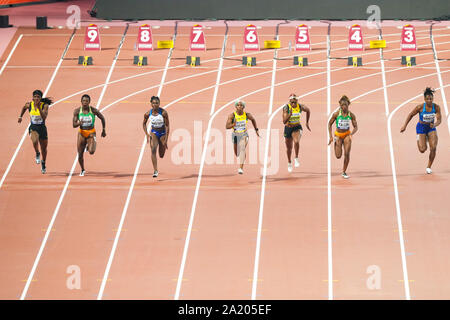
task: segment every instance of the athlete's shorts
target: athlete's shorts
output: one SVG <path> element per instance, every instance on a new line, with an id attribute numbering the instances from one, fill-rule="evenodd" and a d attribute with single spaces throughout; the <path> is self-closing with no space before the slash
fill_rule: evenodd
<path id="1" fill-rule="evenodd" d="M 429 128 L 431 127 L 427 124 L 423 124 L 419 122 L 418 121 L 416 128 L 416 133 L 419 134 L 427 134 L 432 131 L 436 131 L 436 128 Z"/>
<path id="2" fill-rule="evenodd" d="M 299 125 L 292 127 L 285 126 L 284 131 L 284 137 L 287 138 L 292 138 L 292 133 L 296 131 L 300 130 L 300 134 L 302 134 L 302 127 L 299 123 Z"/>
<path id="3" fill-rule="evenodd" d="M 46 125 L 42 124 L 39 125 L 35 124 L 30 124 L 29 129 L 29 134 L 31 134 L 31 131 L 35 131 L 38 133 L 39 137 L 39 139 L 46 140 L 48 139 L 48 135 Z"/>
<path id="4" fill-rule="evenodd" d="M 350 135 L 350 130 L 346 130 L 348 131 L 342 132 L 335 131 L 335 136 L 339 138 L 343 139 L 347 136 Z"/>
<path id="5" fill-rule="evenodd" d="M 165 129 L 164 131 L 159 131 L 152 129 L 151 128 L 151 132 L 155 134 L 158 138 L 160 138 L 166 134 L 166 133 Z"/>
<path id="6" fill-rule="evenodd" d="M 95 128 L 87 130 L 81 129 L 79 129 L 79 131 L 84 138 L 89 138 L 89 137 L 91 134 L 96 132 L 95 129 Z"/>
<path id="7" fill-rule="evenodd" d="M 235 144 L 239 144 L 241 139 L 247 137 L 248 137 L 248 132 L 246 131 L 242 133 L 237 133 L 233 131 L 232 134 L 232 142 Z"/>

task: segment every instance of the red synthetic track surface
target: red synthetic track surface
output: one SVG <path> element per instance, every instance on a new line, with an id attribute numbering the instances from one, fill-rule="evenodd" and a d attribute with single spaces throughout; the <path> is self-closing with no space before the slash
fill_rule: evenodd
<path id="1" fill-rule="evenodd" d="M 423 102 L 424 87 L 441 87 L 427 26 L 416 26 L 418 66 L 403 68 L 398 60 L 385 60 L 383 72 L 379 49 L 362 52 L 364 67 L 347 67 L 345 59 L 331 59 L 327 68 L 327 26 L 310 28 L 312 51 L 304 54 L 288 50 L 287 43 L 294 40 L 295 24 L 280 27 L 279 35 L 282 45 L 275 65 L 273 49 L 246 54 L 242 50 L 243 27 L 230 27 L 225 41 L 225 26 L 205 28 L 208 51 L 199 53 L 202 66 L 193 68 L 185 65 L 185 55 L 197 55 L 188 51 L 190 22 L 179 23 L 174 50 L 157 50 L 147 53 L 149 66 L 132 66 L 137 27 L 131 24 L 116 63 L 112 64 L 125 27 L 101 29 L 102 51 L 92 53 L 94 66 L 82 67 L 67 59 L 57 66 L 72 30 L 38 30 L 20 27 L 2 57 L 2 67 L 20 34 L 24 34 L 0 77 L 1 114 L 0 145 L 0 175 L 6 178 L 0 188 L 0 298 L 5 299 L 433 299 L 448 299 L 450 295 L 446 269 L 450 260 L 448 205 L 446 197 L 450 184 L 450 130 L 441 90 L 436 91 L 435 102 L 442 107 L 442 123 L 438 128 L 439 143 L 432 175 L 425 175 L 428 153 L 420 154 L 416 147 L 415 117 L 403 135 L 399 131 L 412 107 Z M 34 151 L 27 136 L 10 169 L 6 171 L 28 123 L 27 114 L 22 124 L 17 124 L 17 116 L 35 88 L 45 89 L 50 84 L 48 95 L 59 101 L 51 107 L 47 122 L 49 134 L 47 173 L 43 176 L 34 161 Z M 79 164 L 72 170 L 76 154 L 76 129 L 72 128 L 72 115 L 83 93 L 91 94 L 93 106 L 99 105 L 106 118 L 107 138 L 98 138 L 96 155 L 85 155 L 86 176 L 79 177 Z M 343 161 L 335 158 L 332 147 L 328 171 L 327 144 L 327 121 L 342 93 L 352 100 L 350 109 L 356 116 L 360 130 L 354 135 L 347 181 L 340 176 Z M 310 132 L 305 127 L 300 144 L 300 167 L 288 174 L 280 107 L 292 91 L 301 96 L 300 101 L 311 109 Z M 169 151 L 158 161 L 160 176 L 154 180 L 148 144 L 143 151 L 142 115 L 150 108 L 149 98 L 159 92 L 170 119 Z M 258 139 L 251 128 L 244 175 L 239 175 L 225 123 L 237 98 L 247 101 L 246 111 L 254 115 L 263 136 Z M 345 26 L 331 26 L 331 57 L 347 57 L 348 30 Z M 399 50 L 400 28 L 383 26 L 383 37 L 387 42 L 384 59 L 395 59 L 405 54 Z M 449 57 L 450 30 L 444 26 L 435 26 L 433 31 L 438 57 Z M 77 32 L 65 58 L 83 55 L 83 28 Z M 438 61 L 446 98 L 450 97 L 450 61 Z M 174 26 L 153 29 L 153 42 L 173 38 Z M 81 289 L 67 287 L 73 265 L 80 268 Z M 259 28 L 259 43 L 275 38 L 275 25 Z M 267 129 L 271 129 L 268 174 L 263 176 Z M 308 57 L 310 66 L 302 68 L 291 65 L 294 54 Z M 380 288 L 371 288 L 367 283 L 373 269 L 379 270 Z M 239 60 L 243 56 L 257 56 L 257 67 L 243 67 Z M 378 38 L 378 30 L 363 27 L 365 43 Z M 208 150 L 204 150 L 205 134 L 211 138 Z M 329 94 L 327 90 L 327 70 L 330 78 Z M 224 56 L 231 59 L 220 60 L 225 42 Z M 102 93 L 109 74 L 111 79 Z M 385 74 L 386 92 L 382 88 Z"/>

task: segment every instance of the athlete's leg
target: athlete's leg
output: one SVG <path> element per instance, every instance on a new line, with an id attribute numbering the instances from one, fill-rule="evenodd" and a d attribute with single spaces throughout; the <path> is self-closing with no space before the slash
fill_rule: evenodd
<path id="1" fill-rule="evenodd" d="M 299 154 L 299 144 L 301 136 L 301 130 L 297 130 L 297 131 L 292 132 L 293 144 L 294 144 L 295 158 L 298 158 Z"/>
<path id="2" fill-rule="evenodd" d="M 32 130 L 30 133 L 30 137 L 32 142 L 32 144 L 34 148 L 36 153 L 39 153 L 39 135 L 37 131 Z"/>
<path id="3" fill-rule="evenodd" d="M 48 139 L 39 139 L 39 142 L 42 154 L 42 161 L 44 161 L 45 163 L 47 154 Z"/>
<path id="4" fill-rule="evenodd" d="M 428 164 L 427 168 L 431 168 L 432 165 L 436 155 L 436 152 L 438 140 L 437 131 L 430 131 L 428 134 L 428 140 L 430 148 L 430 152 Z"/>
<path id="5" fill-rule="evenodd" d="M 84 164 L 84 152 L 86 145 L 86 138 L 84 138 L 80 132 L 78 132 L 77 139 L 77 143 L 78 161 L 79 162 L 81 169 L 81 171 L 85 171 Z"/>
<path id="6" fill-rule="evenodd" d="M 248 143 L 248 137 L 242 137 L 239 142 L 239 160 L 240 168 L 243 169 L 244 164 L 246 157 L 246 147 Z"/>
<path id="7" fill-rule="evenodd" d="M 291 163 L 291 157 L 293 145 L 293 139 L 292 137 L 288 138 L 287 137 L 285 138 L 286 150 L 288 161 L 288 163 Z"/>
<path id="8" fill-rule="evenodd" d="M 159 149 L 159 154 L 160 158 L 163 158 L 167 149 L 167 143 L 168 135 L 166 134 L 160 138 Z"/>
<path id="9" fill-rule="evenodd" d="M 426 138 L 426 134 L 417 134 L 417 145 L 420 152 L 423 153 L 427 150 Z"/>
<path id="10" fill-rule="evenodd" d="M 341 158 L 342 154 L 343 139 L 340 138 L 335 136 L 334 140 L 335 140 L 334 146 L 336 158 L 339 159 Z"/>
<path id="11" fill-rule="evenodd" d="M 343 172 L 346 172 L 349 162 L 350 158 L 351 144 L 352 140 L 350 135 L 347 135 L 344 139 L 343 143 L 344 145 L 344 157 Z"/>
<path id="12" fill-rule="evenodd" d="M 152 132 L 150 132 L 151 140 L 150 138 L 151 156 L 152 162 L 154 169 L 154 171 L 158 171 L 157 164 L 157 158 L 156 154 L 159 142 L 159 138 Z"/>
<path id="13" fill-rule="evenodd" d="M 96 149 L 96 133 L 94 132 L 93 134 L 92 132 L 86 140 L 87 146 L 87 150 L 91 155 L 95 153 Z"/>

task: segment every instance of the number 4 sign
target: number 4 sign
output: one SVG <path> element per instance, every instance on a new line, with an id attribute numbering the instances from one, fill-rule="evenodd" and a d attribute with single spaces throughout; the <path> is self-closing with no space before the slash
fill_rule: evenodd
<path id="1" fill-rule="evenodd" d="M 90 24 L 86 29 L 84 45 L 84 50 L 100 50 L 100 38 L 98 29 L 97 25 L 93 24 Z"/>
<path id="2" fill-rule="evenodd" d="M 197 24 L 193 26 L 191 30 L 190 41 L 190 50 L 193 51 L 201 51 L 201 50 L 205 51 L 206 49 L 205 39 L 204 35 L 203 28 L 202 26 Z"/>
<path id="3" fill-rule="evenodd" d="M 348 50 L 352 51 L 353 50 L 364 50 L 363 44 L 363 40 L 362 31 L 360 25 L 355 24 L 350 27 L 349 31 Z"/>
<path id="4" fill-rule="evenodd" d="M 151 27 L 149 25 L 145 24 L 139 27 L 139 29 L 137 43 L 138 41 L 137 48 L 139 50 L 153 50 L 152 39 Z"/>
<path id="5" fill-rule="evenodd" d="M 402 30 L 401 41 L 401 51 L 417 50 L 416 40 L 414 27 L 413 26 L 408 24 L 404 26 Z"/>
<path id="6" fill-rule="evenodd" d="M 244 51 L 260 50 L 259 49 L 259 43 L 256 28 L 257 30 L 257 27 L 253 25 L 249 25 L 245 27 L 244 34 Z"/>

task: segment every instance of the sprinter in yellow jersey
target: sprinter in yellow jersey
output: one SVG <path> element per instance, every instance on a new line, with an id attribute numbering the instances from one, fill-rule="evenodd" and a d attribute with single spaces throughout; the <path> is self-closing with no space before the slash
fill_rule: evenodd
<path id="1" fill-rule="evenodd" d="M 338 111 L 334 112 L 328 124 L 329 136 L 329 141 L 328 145 L 330 145 L 333 140 L 332 127 L 333 123 L 336 122 L 336 129 L 334 133 L 334 146 L 336 158 L 340 159 L 342 155 L 342 146 L 344 146 L 344 160 L 342 176 L 343 178 L 348 179 L 349 177 L 346 172 L 349 163 L 350 157 L 350 153 L 352 141 L 352 136 L 357 132 L 358 128 L 356 117 L 348 108 L 350 104 L 350 100 L 347 96 L 343 95 L 339 101 L 340 107 Z M 353 131 L 350 131 L 350 122 L 353 126 Z"/>
<path id="2" fill-rule="evenodd" d="M 28 129 L 31 140 L 36 153 L 35 160 L 37 164 L 41 164 L 41 171 L 44 175 L 46 172 L 46 163 L 48 139 L 47 127 L 46 127 L 45 123 L 48 113 L 49 105 L 54 102 L 49 98 L 43 98 L 43 93 L 39 90 L 35 90 L 33 93 L 33 97 L 31 102 L 27 102 L 22 109 L 17 123 L 22 123 L 22 117 L 25 112 L 29 110 L 30 118 L 30 125 Z M 42 151 L 42 160 L 40 157 Z"/>
<path id="3" fill-rule="evenodd" d="M 106 126 L 104 117 L 98 109 L 90 106 L 91 97 L 86 94 L 82 96 L 81 101 L 82 106 L 75 109 L 73 115 L 73 128 L 79 127 L 79 131 L 77 137 L 77 143 L 78 159 L 81 169 L 80 176 L 85 176 L 84 157 L 84 152 L 87 150 L 91 155 L 95 153 L 96 147 L 96 131 L 94 126 L 95 122 L 95 115 L 102 121 L 102 130 L 101 137 L 106 137 L 105 125 Z"/>
<path id="4" fill-rule="evenodd" d="M 259 137 L 259 130 L 257 126 L 255 118 L 251 114 L 244 111 L 245 106 L 246 106 L 245 102 L 241 100 L 236 100 L 235 105 L 236 111 L 229 115 L 226 124 L 226 129 L 233 129 L 232 138 L 234 149 L 235 154 L 239 159 L 240 168 L 238 170 L 238 174 L 243 174 L 243 168 L 246 156 L 246 147 L 248 143 L 247 123 L 249 119 L 251 121 L 258 137 Z"/>
<path id="5" fill-rule="evenodd" d="M 287 150 L 288 166 L 288 172 L 292 172 L 293 168 L 292 169 L 291 157 L 293 145 L 295 150 L 295 167 L 298 167 L 300 165 L 298 157 L 299 157 L 299 142 L 302 135 L 302 127 L 300 122 L 300 118 L 302 111 L 306 112 L 306 127 L 310 132 L 309 124 L 310 112 L 309 108 L 302 104 L 298 104 L 298 97 L 296 94 L 292 93 L 289 98 L 289 103 L 283 107 L 283 124 L 285 125 L 284 132 L 285 142 Z"/>

